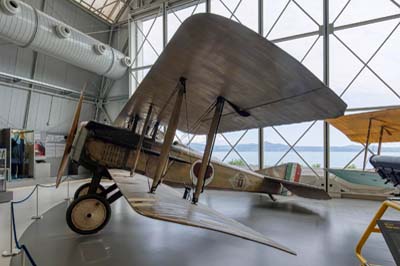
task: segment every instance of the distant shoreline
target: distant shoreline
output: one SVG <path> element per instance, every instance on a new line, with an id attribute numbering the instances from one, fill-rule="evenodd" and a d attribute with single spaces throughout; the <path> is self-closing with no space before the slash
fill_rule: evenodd
<path id="1" fill-rule="evenodd" d="M 330 149 L 331 152 L 359 152 L 364 148 L 360 145 L 348 145 L 346 146 L 331 146 Z M 289 146 L 284 144 L 279 144 L 264 142 L 264 150 L 272 152 L 287 151 L 289 148 Z M 239 144 L 234 148 L 239 152 L 258 152 L 258 144 L 253 143 L 251 144 Z M 295 149 L 299 152 L 323 152 L 324 148 L 321 146 L 296 146 Z M 231 147 L 228 145 L 215 145 L 213 151 L 218 152 L 223 152 L 231 150 Z M 193 150 L 204 151 L 204 144 L 198 143 L 193 143 L 189 145 Z M 382 147 L 382 152 L 400 152 L 400 147 Z M 377 145 L 371 145 L 370 149 L 375 152 L 377 151 Z"/>

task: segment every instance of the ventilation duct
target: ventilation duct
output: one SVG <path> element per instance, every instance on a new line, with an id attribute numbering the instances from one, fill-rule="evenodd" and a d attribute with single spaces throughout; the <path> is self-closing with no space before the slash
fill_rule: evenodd
<path id="1" fill-rule="evenodd" d="M 0 0 L 0 38 L 3 38 L 22 47 L 28 47 L 38 52 L 54 57 L 71 64 L 104 76 L 113 79 L 119 79 L 124 75 L 130 63 L 130 59 L 119 51 L 91 37 L 40 11 L 21 1 L 15 0 Z"/>

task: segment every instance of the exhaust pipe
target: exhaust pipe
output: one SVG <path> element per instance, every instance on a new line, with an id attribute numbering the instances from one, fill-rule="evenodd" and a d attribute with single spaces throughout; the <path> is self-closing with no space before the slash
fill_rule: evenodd
<path id="1" fill-rule="evenodd" d="M 19 0 L 0 0 L 0 38 L 3 38 L 21 47 L 30 48 L 35 51 L 57 58 L 61 60 L 111 79 L 118 79 L 122 77 L 131 63 L 131 59 L 119 51 L 44 13 Z"/>

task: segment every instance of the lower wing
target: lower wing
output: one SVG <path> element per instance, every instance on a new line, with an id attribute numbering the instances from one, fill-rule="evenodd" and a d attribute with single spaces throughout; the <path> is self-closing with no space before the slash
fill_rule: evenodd
<path id="1" fill-rule="evenodd" d="M 195 205 L 186 200 L 182 199 L 180 194 L 170 187 L 163 184 L 159 185 L 156 194 L 149 194 L 148 182 L 152 183 L 152 180 L 144 175 L 136 174 L 132 177 L 128 171 L 113 169 L 109 170 L 110 175 L 115 182 L 126 199 L 133 209 L 140 214 L 151 218 L 211 230 L 228 234 L 266 245 L 283 251 L 291 254 L 296 255 L 294 251 L 267 238 L 263 235 L 240 223 L 232 219 L 226 217 L 202 204 Z"/>

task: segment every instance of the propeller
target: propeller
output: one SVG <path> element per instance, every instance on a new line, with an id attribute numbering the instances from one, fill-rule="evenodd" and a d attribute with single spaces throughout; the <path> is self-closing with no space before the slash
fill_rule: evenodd
<path id="1" fill-rule="evenodd" d="M 58 170 L 56 183 L 56 187 L 57 189 L 61 182 L 61 179 L 66 168 L 68 163 L 68 158 L 72 148 L 73 141 L 77 131 L 79 120 L 80 115 L 83 102 L 84 94 L 85 88 L 86 90 L 87 83 L 85 83 L 82 89 L 77 107 L 76 108 L 71 127 L 68 134 L 62 159 Z"/>

